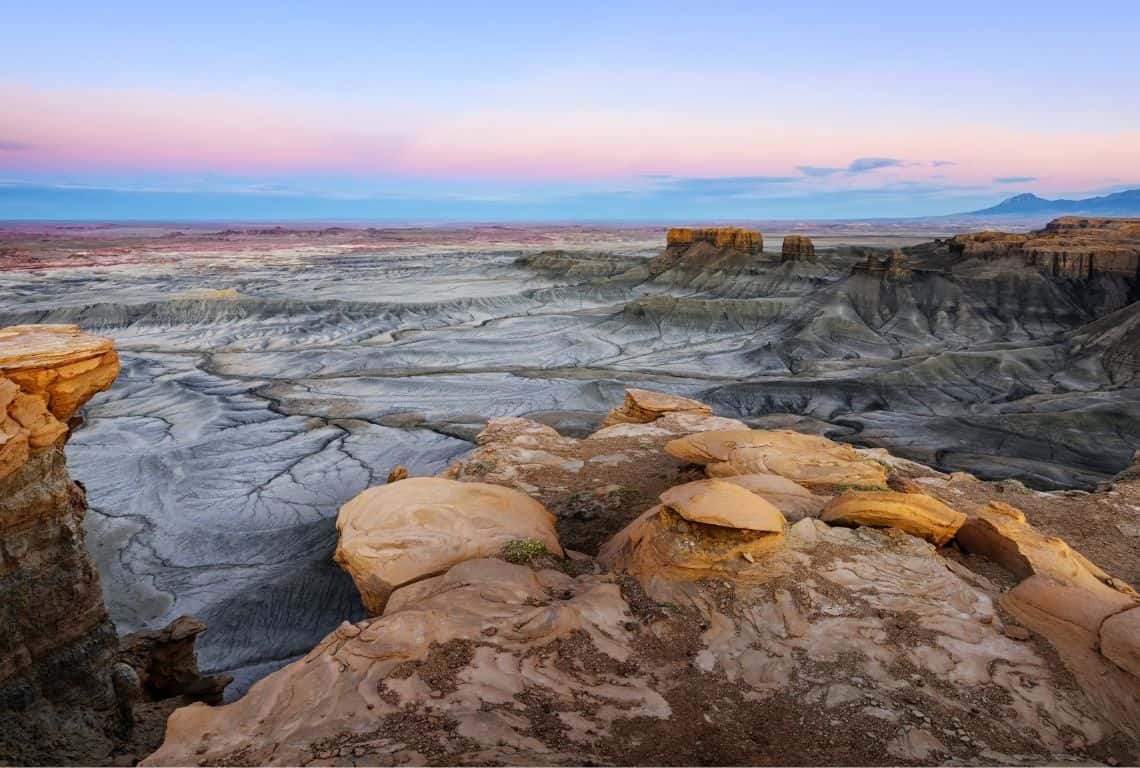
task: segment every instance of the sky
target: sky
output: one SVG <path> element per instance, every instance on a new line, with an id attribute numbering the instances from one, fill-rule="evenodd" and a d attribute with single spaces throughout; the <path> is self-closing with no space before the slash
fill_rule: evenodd
<path id="1" fill-rule="evenodd" d="M 481 3 L 108 2 L 8 3 L 0 29 L 0 219 L 463 220 L 611 220 L 696 221 L 930 216 L 978 209 L 1025 191 L 1048 197 L 1084 197 L 1140 185 L 1140 6 L 1132 2 L 960 2 L 945 4 L 906 2 L 667 2 Z"/>

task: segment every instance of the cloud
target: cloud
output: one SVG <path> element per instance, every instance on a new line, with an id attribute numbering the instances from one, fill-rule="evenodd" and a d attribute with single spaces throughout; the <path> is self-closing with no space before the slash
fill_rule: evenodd
<path id="1" fill-rule="evenodd" d="M 33 149 L 33 145 L 18 141 L 0 139 L 0 152 L 10 151 L 11 152 L 27 151 Z"/>
<path id="2" fill-rule="evenodd" d="M 993 179 L 993 182 L 999 184 L 1015 184 L 1032 182 L 1037 180 L 1037 177 L 1031 176 L 1008 176 L 1004 177 L 997 177 Z"/>
<path id="3" fill-rule="evenodd" d="M 857 158 L 850 163 L 846 170 L 847 175 L 855 175 L 872 171 L 883 168 L 898 167 L 903 165 L 903 161 L 895 158 L 877 157 L 865 157 L 863 158 Z"/>
<path id="4" fill-rule="evenodd" d="M 941 160 L 935 160 L 930 163 L 932 167 L 936 167 L 954 166 L 958 164 L 955 161 Z"/>
<path id="5" fill-rule="evenodd" d="M 795 168 L 805 176 L 817 178 L 829 177 L 843 170 L 842 168 L 802 165 Z"/>

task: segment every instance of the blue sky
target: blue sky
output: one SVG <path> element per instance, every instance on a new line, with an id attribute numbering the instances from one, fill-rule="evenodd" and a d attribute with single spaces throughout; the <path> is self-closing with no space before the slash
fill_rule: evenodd
<path id="1" fill-rule="evenodd" d="M 7 107 L 0 128 L 0 218 L 749 219 L 929 215 L 974 209 L 1026 190 L 1049 196 L 1081 196 L 1140 183 L 1140 17 L 1135 2 L 957 4 L 934 9 L 915 3 L 574 3 L 344 3 L 324 5 L 292 3 L 90 4 L 60 2 L 8 8 L 0 35 L 0 95 Z"/>

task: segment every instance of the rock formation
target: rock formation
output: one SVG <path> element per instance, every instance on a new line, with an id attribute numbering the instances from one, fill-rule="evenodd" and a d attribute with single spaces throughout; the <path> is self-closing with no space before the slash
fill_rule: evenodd
<path id="1" fill-rule="evenodd" d="M 900 251 L 896 250 L 880 260 L 873 252 L 868 254 L 864 262 L 853 265 L 851 269 L 852 275 L 868 275 L 897 281 L 907 279 L 911 274 L 908 257 Z"/>
<path id="2" fill-rule="evenodd" d="M 430 575 L 394 589 L 379 616 L 340 626 L 306 656 L 257 683 L 244 698 L 220 708 L 192 705 L 172 715 L 165 744 L 145 764 L 511 764 L 713 762 L 721 764 L 875 762 L 1051 763 L 1087 759 L 1124 763 L 1140 757 L 1140 697 L 1136 625 L 1140 604 L 1130 586 L 1054 546 L 1009 503 L 977 503 L 978 480 L 940 474 L 880 451 L 855 450 L 812 435 L 744 429 L 685 431 L 722 420 L 702 413 L 669 412 L 648 423 L 620 423 L 577 441 L 523 419 L 491 420 L 473 457 L 451 466 L 443 483 L 452 519 L 481 514 L 485 479 L 545 498 L 607 482 L 609 466 L 648 475 L 678 459 L 729 470 L 739 449 L 758 450 L 771 473 L 683 482 L 680 467 L 652 505 L 602 544 L 597 558 L 545 544 L 508 563 L 472 548 Z M 818 482 L 815 496 L 795 480 L 820 468 L 865 473 L 873 464 L 884 483 L 907 491 L 849 492 Z M 817 519 L 809 508 L 791 528 L 765 494 L 800 499 L 831 497 Z M 421 477 L 374 489 L 416 498 Z M 402 539 L 407 551 L 434 552 L 434 535 Z M 596 507 L 597 521 L 629 512 Z M 1055 647 L 1070 672 L 1062 671 L 1042 637 Z M 427 530 L 434 528 L 436 503 L 428 501 Z M 366 518 L 384 519 L 377 503 Z"/>
<path id="3" fill-rule="evenodd" d="M 736 228 L 726 227 L 722 228 L 672 228 L 668 230 L 666 248 L 662 253 L 650 260 L 643 270 L 635 267 L 622 275 L 625 280 L 651 278 L 664 280 L 667 273 L 671 274 L 670 281 L 684 281 L 693 278 L 703 272 L 736 271 L 755 263 L 763 254 L 763 238 L 761 232 Z"/>
<path id="4" fill-rule="evenodd" d="M 99 574 L 85 544 L 84 521 L 88 505 L 84 488 L 69 478 L 63 448 L 76 412 L 95 394 L 110 387 L 120 368 L 111 340 L 79 332 L 75 325 L 13 326 L 0 329 L 0 627 L 0 760 L 23 764 L 103 764 L 130 739 L 155 739 L 154 728 L 148 724 L 140 737 L 131 736 L 136 720 L 164 718 L 166 713 L 137 711 L 140 702 L 167 699 L 185 703 L 197 697 L 218 702 L 229 678 L 199 676 L 194 648 L 195 638 L 206 626 L 187 616 L 160 630 L 139 632 L 118 640 L 106 607 Z"/>
<path id="5" fill-rule="evenodd" d="M 32 452 L 54 445 L 68 431 L 67 422 L 92 395 L 109 387 L 119 372 L 119 363 L 111 340 L 82 333 L 74 325 L 45 325 L 0 327 L 0 479 L 17 470 Z"/>
<path id="6" fill-rule="evenodd" d="M 654 421 L 666 413 L 676 412 L 711 415 L 713 410 L 703 403 L 683 397 L 633 388 L 626 390 L 625 398 L 622 407 L 611 410 L 602 423 L 603 428 L 622 423 L 648 423 Z"/>
<path id="7" fill-rule="evenodd" d="M 816 257 L 814 244 L 810 237 L 795 235 L 786 235 L 783 240 L 781 252 L 781 258 L 783 262 L 793 261 L 816 262 Z"/>
<path id="8" fill-rule="evenodd" d="M 952 509 L 944 503 L 920 493 L 903 493 L 888 491 L 859 492 L 850 490 L 832 499 L 821 511 L 820 519 L 830 524 L 896 528 L 940 546 L 952 539 L 967 519 L 966 515 Z"/>
<path id="9" fill-rule="evenodd" d="M 883 466 L 858 454 L 852 447 L 835 443 L 825 438 L 801 434 L 787 430 L 720 430 L 704 432 L 673 440 L 666 447 L 666 451 L 674 457 L 696 464 L 702 464 L 710 477 L 726 477 L 756 474 L 776 474 L 808 487 L 860 486 L 885 489 L 886 472 Z"/>
<path id="10" fill-rule="evenodd" d="M 672 488 L 660 495 L 661 504 L 648 511 L 612 538 L 599 552 L 598 562 L 611 570 L 628 572 L 644 584 L 660 578 L 694 580 L 728 575 L 738 577 L 762 556 L 783 546 L 788 524 L 775 506 L 735 484 L 713 479 L 694 482 Z"/>
<path id="11" fill-rule="evenodd" d="M 399 587 L 443 572 L 461 561 L 497 554 L 509 541 L 532 540 L 542 543 L 553 555 L 563 555 L 554 530 L 554 518 L 542 505 L 516 490 L 483 483 L 464 483 L 438 478 L 414 478 L 368 489 L 346 504 L 337 516 L 338 543 L 335 559 L 352 577 L 368 610 L 375 615 L 381 613 L 390 593 Z"/>
<path id="12" fill-rule="evenodd" d="M 1035 267 L 1053 276 L 1089 280 L 1098 275 L 1116 275 L 1133 280 L 1140 279 L 1140 219 L 1116 219 L 1067 216 L 1052 221 L 1043 229 L 1025 234 L 1016 234 L 992 231 L 958 235 L 950 241 L 951 249 L 968 257 L 991 259 L 1006 257 L 1022 258 L 1026 265 Z"/>
<path id="13" fill-rule="evenodd" d="M 120 723 L 110 671 L 116 637 L 103 600 L 99 575 L 84 545 L 83 519 L 87 508 L 84 489 L 69 479 L 62 447 L 67 434 L 67 422 L 91 395 L 107 387 L 118 371 L 117 358 L 110 340 L 79 333 L 74 326 L 0 328 L 0 621 L 0 754 L 20 763 L 81 761 L 109 752 Z"/>
<path id="14" fill-rule="evenodd" d="M 116 660 L 134 669 L 142 693 L 147 699 L 156 700 L 182 696 L 212 704 L 221 703 L 225 687 L 233 680 L 227 675 L 203 676 L 199 670 L 195 647 L 196 637 L 208 629 L 204 623 L 192 616 L 182 616 L 163 629 L 138 631 L 119 638 Z"/>
<path id="15" fill-rule="evenodd" d="M 730 249 L 752 254 L 763 252 L 763 238 L 761 232 L 731 227 L 720 227 L 718 228 L 670 228 L 667 233 L 667 246 L 690 246 L 697 243 L 708 243 L 719 249 Z"/>

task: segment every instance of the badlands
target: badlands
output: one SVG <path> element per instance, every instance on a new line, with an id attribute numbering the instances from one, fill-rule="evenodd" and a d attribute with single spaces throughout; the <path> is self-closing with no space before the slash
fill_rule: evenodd
<path id="1" fill-rule="evenodd" d="M 1140 558 L 1140 389 L 1140 223 L 1063 218 L 1034 233 L 924 237 L 894 234 L 863 243 L 795 234 L 776 247 L 757 231 L 720 228 L 654 231 L 434 231 L 429 237 L 391 230 L 4 233 L 0 258 L 0 527 L 4 532 L 0 758 L 13 762 L 191 764 L 862 764 L 1138 762 L 1140 754 Z"/>

